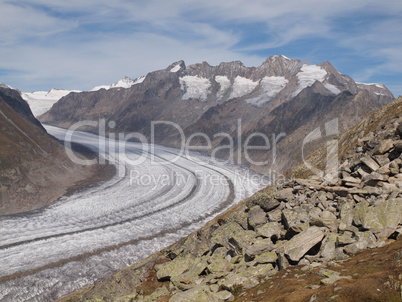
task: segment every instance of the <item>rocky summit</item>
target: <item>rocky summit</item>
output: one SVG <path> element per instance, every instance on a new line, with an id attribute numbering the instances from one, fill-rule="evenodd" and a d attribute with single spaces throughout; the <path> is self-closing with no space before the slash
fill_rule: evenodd
<path id="1" fill-rule="evenodd" d="M 362 121 L 340 136 L 339 171 L 324 175 L 313 175 L 303 162 L 289 172 L 287 180 L 276 183 L 260 191 L 207 224 L 201 229 L 160 252 L 93 285 L 64 299 L 66 301 L 229 301 L 246 301 L 250 290 L 258 288 L 255 296 L 266 294 L 264 299 L 257 301 L 275 301 L 269 298 L 271 287 L 263 287 L 270 278 L 274 284 L 275 276 L 283 271 L 287 272 L 279 283 L 296 267 L 303 272 L 310 272 L 313 281 L 319 279 L 318 284 L 309 284 L 310 297 L 277 300 L 282 301 L 336 301 L 346 301 L 340 287 L 335 286 L 345 281 L 352 282 L 365 277 L 336 268 L 363 251 L 400 244 L 402 231 L 402 96 Z M 399 301 L 402 294 L 401 287 L 402 277 L 401 252 L 394 248 L 391 259 L 382 259 L 391 263 L 386 280 L 378 279 L 382 286 L 374 292 L 379 301 Z M 320 158 L 325 157 L 323 150 L 317 150 L 307 159 L 320 167 Z M 335 288 L 338 294 L 320 300 L 318 289 L 325 292 L 328 287 Z M 379 254 L 373 268 L 363 273 L 368 274 L 382 265 Z M 368 301 L 354 298 L 348 301 Z"/>

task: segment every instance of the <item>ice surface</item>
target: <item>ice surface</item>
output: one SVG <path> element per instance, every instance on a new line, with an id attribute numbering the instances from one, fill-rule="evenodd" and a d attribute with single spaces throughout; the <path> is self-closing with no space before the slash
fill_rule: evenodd
<path id="1" fill-rule="evenodd" d="M 211 85 L 210 80 L 206 78 L 195 76 L 185 76 L 181 78 L 180 79 L 181 90 L 185 92 L 183 96 L 182 95 L 182 100 L 196 99 L 202 101 L 206 101 Z"/>
<path id="2" fill-rule="evenodd" d="M 219 100 L 221 100 L 226 92 L 230 88 L 231 84 L 230 80 L 225 76 L 216 76 L 214 80 L 220 84 L 220 88 L 217 94 L 218 101 Z"/>
<path id="3" fill-rule="evenodd" d="M 50 301 L 68 293 L 88 285 L 167 246 L 200 227 L 213 217 L 263 187 L 266 183 L 257 182 L 254 174 L 242 168 L 214 161 L 208 157 L 197 154 L 189 156 L 180 156 L 179 150 L 159 146 L 141 145 L 133 142 L 121 143 L 88 133 L 76 132 L 73 137 L 73 141 L 81 143 L 94 150 L 101 148 L 107 150 L 107 155 L 119 168 L 123 167 L 122 173 L 99 185 L 63 198 L 47 207 L 29 213 L 0 217 L 0 277 L 28 271 L 28 275 L 0 284 L 0 300 L 9 301 Z M 49 126 L 45 126 L 49 133 L 64 140 L 66 130 Z M 233 183 L 234 199 L 231 198 L 229 180 Z M 135 163 L 142 155 L 146 155 L 142 163 Z M 126 157 L 118 156 L 124 147 Z M 65 259 L 63 264 L 54 264 Z M 30 270 L 39 269 L 35 273 Z"/>
<path id="4" fill-rule="evenodd" d="M 271 100 L 281 91 L 285 88 L 288 82 L 287 78 L 281 77 L 269 77 L 265 76 L 260 82 L 260 86 L 261 85 L 264 91 L 264 92 L 261 96 L 254 98 L 253 98 L 246 100 L 246 102 L 252 105 L 259 107 L 263 106 L 263 105 Z"/>
<path id="5" fill-rule="evenodd" d="M 174 73 L 178 72 L 181 68 L 180 64 L 178 64 L 174 66 L 170 71 L 170 72 Z"/>
<path id="6" fill-rule="evenodd" d="M 260 82 L 255 82 L 250 79 L 245 78 L 240 76 L 237 76 L 232 87 L 232 91 L 230 96 L 229 99 L 231 99 L 241 97 L 251 93 L 255 88 L 258 84 Z"/>
<path id="7" fill-rule="evenodd" d="M 301 69 L 301 70 L 297 75 L 299 83 L 297 90 L 292 94 L 292 98 L 298 94 L 304 89 L 308 87 L 313 85 L 315 81 L 323 82 L 325 79 L 326 74 L 327 76 L 327 72 L 319 66 L 315 65 L 310 65 L 304 64 Z"/>
<path id="8" fill-rule="evenodd" d="M 326 88 L 331 92 L 337 95 L 337 94 L 341 93 L 341 90 L 339 89 L 335 86 L 331 84 L 327 83 L 325 83 L 324 86 Z"/>

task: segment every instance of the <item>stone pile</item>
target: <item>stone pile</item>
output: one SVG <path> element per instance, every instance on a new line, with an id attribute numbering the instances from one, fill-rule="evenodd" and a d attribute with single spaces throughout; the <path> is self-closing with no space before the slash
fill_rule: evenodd
<path id="1" fill-rule="evenodd" d="M 169 281 L 169 292 L 173 294 L 169 301 L 229 301 L 233 299 L 233 293 L 240 288 L 248 289 L 256 286 L 261 278 L 267 278 L 290 265 L 320 266 L 332 260 L 342 260 L 364 249 L 380 247 L 392 239 L 396 239 L 402 231 L 402 124 L 394 125 L 391 132 L 388 128 L 359 139 L 357 148 L 345 156 L 341 165 L 338 177 L 329 178 L 312 177 L 308 179 L 293 179 L 281 185 L 271 186 L 255 194 L 246 201 L 242 211 L 219 220 L 217 224 L 203 229 L 172 246 L 169 250 L 165 250 L 167 262 L 154 266 L 157 278 L 160 282 Z M 323 276 L 328 277 L 322 282 L 329 282 L 334 278 L 323 271 Z M 138 297 L 139 302 L 147 297 Z"/>
<path id="2" fill-rule="evenodd" d="M 156 264 L 149 269 L 154 274 L 159 286 L 151 295 L 146 295 L 141 291 L 122 298 L 118 301 L 155 301 L 164 296 L 170 296 L 169 302 L 192 301 L 231 301 L 239 290 L 255 287 L 263 279 L 269 278 L 281 270 L 293 265 L 301 265 L 306 269 L 322 267 L 319 273 L 324 277 L 321 284 L 331 284 L 342 278 L 352 278 L 323 268 L 329 263 L 339 260 L 343 260 L 364 249 L 380 247 L 398 238 L 402 232 L 402 119 L 398 119 L 366 136 L 361 135 L 355 148 L 341 159 L 338 175 L 323 178 L 314 176 L 307 179 L 293 179 L 281 184 L 270 186 L 252 196 L 235 211 L 226 215 L 176 243 L 160 253 Z"/>

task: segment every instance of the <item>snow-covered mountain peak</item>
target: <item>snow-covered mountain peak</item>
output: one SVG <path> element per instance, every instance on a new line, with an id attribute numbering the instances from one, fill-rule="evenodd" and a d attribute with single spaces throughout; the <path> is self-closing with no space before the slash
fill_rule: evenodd
<path id="1" fill-rule="evenodd" d="M 127 89 L 131 87 L 136 84 L 142 83 L 145 78 L 146 77 L 139 77 L 134 80 L 126 76 L 125 76 L 118 81 L 110 85 L 100 85 L 95 87 L 90 91 L 97 91 L 101 89 L 105 89 L 108 90 L 114 88 L 122 88 Z"/>

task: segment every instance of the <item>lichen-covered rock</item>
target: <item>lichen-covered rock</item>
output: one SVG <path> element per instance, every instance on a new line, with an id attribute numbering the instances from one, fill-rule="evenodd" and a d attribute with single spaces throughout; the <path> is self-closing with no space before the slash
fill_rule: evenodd
<path id="1" fill-rule="evenodd" d="M 192 265 L 194 263 L 195 257 L 190 254 L 188 254 L 184 256 L 179 256 L 174 259 L 174 260 L 161 264 L 155 265 L 156 274 L 158 280 L 170 280 L 171 277 L 179 276 L 189 269 Z"/>
<path id="2" fill-rule="evenodd" d="M 261 226 L 259 226 L 256 230 L 256 232 L 260 235 L 267 238 L 273 239 L 277 239 L 281 238 L 284 232 L 284 228 L 283 228 L 282 224 L 281 224 L 277 222 L 269 222 Z"/>
<path id="3" fill-rule="evenodd" d="M 258 192 L 248 199 L 246 204 L 248 208 L 252 208 L 253 206 L 258 205 L 266 212 L 268 212 L 274 209 L 280 205 L 280 202 L 276 199 L 272 190 L 268 190 L 267 192 Z"/>
<path id="4" fill-rule="evenodd" d="M 279 190 L 275 195 L 277 199 L 277 200 L 281 201 L 290 202 L 293 198 L 294 200 L 293 189 L 294 188 L 284 188 L 286 189 Z"/>
<path id="5" fill-rule="evenodd" d="M 369 207 L 366 213 L 362 218 L 362 225 L 365 229 L 369 229 L 379 237 L 385 239 L 389 237 L 398 228 L 398 224 L 402 221 L 402 199 L 394 199 L 390 200 L 386 200 L 377 206 L 373 206 Z"/>
<path id="6" fill-rule="evenodd" d="M 254 229 L 259 226 L 264 224 L 267 222 L 267 218 L 266 214 L 259 205 L 256 205 L 251 208 L 248 213 L 248 224 Z"/>
<path id="7" fill-rule="evenodd" d="M 212 247 L 218 245 L 223 246 L 230 250 L 234 247 L 238 254 L 242 254 L 247 247 L 251 245 L 257 234 L 255 232 L 251 231 L 244 230 L 240 225 L 234 222 L 229 222 L 219 227 L 219 228 L 212 232 L 212 237 L 211 235 L 210 243 Z"/>
<path id="8" fill-rule="evenodd" d="M 215 297 L 215 294 L 210 291 L 208 286 L 203 285 L 199 285 L 192 288 L 186 291 L 177 293 L 172 296 L 169 300 L 169 302 L 219 302 L 218 298 Z"/>
<path id="9" fill-rule="evenodd" d="M 347 202 L 343 204 L 340 209 L 340 215 L 339 230 L 343 231 L 344 230 L 345 230 L 352 225 L 353 221 L 354 213 L 354 208 L 351 202 Z"/>
<path id="10" fill-rule="evenodd" d="M 361 226 L 363 224 L 363 220 L 368 211 L 369 207 L 369 205 L 368 201 L 364 200 L 363 199 L 355 208 L 355 210 L 353 218 L 353 224 L 357 226 Z"/>
<path id="11" fill-rule="evenodd" d="M 284 244 L 283 249 L 284 247 L 284 253 L 293 261 L 298 261 L 313 247 L 322 240 L 324 236 L 324 232 L 320 228 L 313 226 L 302 232 L 296 235 L 290 240 Z"/>
<path id="12" fill-rule="evenodd" d="M 276 253 L 274 252 L 267 252 L 260 254 L 255 257 L 255 261 L 257 264 L 261 264 L 274 263 L 277 261 L 278 257 Z"/>
<path id="13" fill-rule="evenodd" d="M 321 250 L 321 257 L 325 259 L 334 259 L 336 256 L 336 244 L 338 235 L 335 233 L 330 233 L 329 235 L 328 233 L 323 241 L 323 242 Z"/>
<path id="14" fill-rule="evenodd" d="M 294 226 L 305 223 L 309 221 L 309 215 L 306 210 L 303 209 L 299 207 L 296 207 L 292 209 L 284 209 L 282 212 L 282 217 L 285 228 L 288 229 Z"/>
<path id="15" fill-rule="evenodd" d="M 350 276 L 340 276 L 340 273 L 338 272 L 326 269 L 321 269 L 318 273 L 318 275 L 326 277 L 326 278 L 321 280 L 321 283 L 325 285 L 329 285 L 332 284 L 341 279 L 352 279 L 352 277 Z"/>
<path id="16" fill-rule="evenodd" d="M 257 255 L 259 255 L 266 252 L 271 251 L 275 248 L 275 246 L 270 239 L 258 239 L 258 240 L 254 242 L 251 246 L 247 247 L 245 251 L 245 255 L 250 258 L 254 258 Z"/>
<path id="17" fill-rule="evenodd" d="M 234 299 L 234 297 L 232 293 L 226 290 L 224 290 L 216 293 L 215 296 L 218 300 L 223 301 L 233 301 Z"/>

